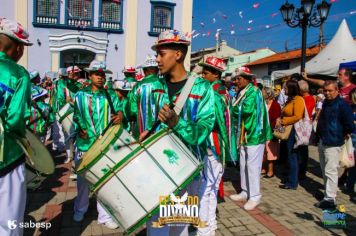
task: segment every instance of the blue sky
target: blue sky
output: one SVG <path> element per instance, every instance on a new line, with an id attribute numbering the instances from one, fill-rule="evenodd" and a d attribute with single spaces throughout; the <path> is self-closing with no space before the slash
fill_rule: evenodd
<path id="1" fill-rule="evenodd" d="M 228 45 L 244 52 L 260 48 L 267 47 L 278 52 L 284 50 L 286 46 L 289 50 L 301 47 L 301 28 L 290 28 L 283 22 L 282 17 L 279 11 L 280 6 L 285 3 L 285 0 L 193 0 L 193 31 L 192 50 L 195 51 L 209 47 L 214 47 L 215 43 L 215 35 L 217 30 L 221 28 L 221 39 L 228 41 Z M 327 0 L 332 3 L 328 18 L 324 24 L 324 37 L 327 43 L 336 31 L 343 18 L 346 19 L 352 35 L 356 38 L 356 0 Z M 318 42 L 319 36 L 319 28 L 312 28 L 308 28 L 307 39 L 307 45 L 309 46 Z M 293 3 L 296 9 L 300 6 L 300 0 L 289 0 L 289 3 Z M 316 4 L 321 2 L 323 0 L 316 0 Z M 233 36 L 230 31 L 236 31 Z M 210 36 L 206 36 L 210 33 Z"/>

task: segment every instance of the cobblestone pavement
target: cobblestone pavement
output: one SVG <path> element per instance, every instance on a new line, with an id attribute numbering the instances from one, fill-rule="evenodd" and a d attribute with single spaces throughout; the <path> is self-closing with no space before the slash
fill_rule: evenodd
<path id="1" fill-rule="evenodd" d="M 248 212 L 243 209 L 243 203 L 232 201 L 227 197 L 238 189 L 238 173 L 236 168 L 230 167 L 226 168 L 224 179 L 225 197 L 218 205 L 218 225 L 217 236 L 246 235 L 281 235 L 285 236 L 292 235 L 356 235 L 356 204 L 349 201 L 349 196 L 339 191 L 337 198 L 338 204 L 345 204 L 347 216 L 347 229 L 326 229 L 321 226 L 322 210 L 313 206 L 322 196 L 323 188 L 316 147 L 310 147 L 309 151 L 311 158 L 306 180 L 302 181 L 297 190 L 285 190 L 278 188 L 285 170 L 281 165 L 277 168 L 276 177 L 269 179 L 262 178 L 261 182 L 263 197 L 262 202 L 256 210 Z M 65 236 L 90 235 L 123 235 L 122 230 L 111 230 L 97 224 L 96 202 L 93 198 L 83 223 L 72 222 L 73 204 L 76 193 L 76 182 L 69 178 L 70 174 L 70 164 L 59 164 L 64 162 L 64 156 L 55 156 L 57 164 L 55 174 L 43 181 L 39 189 L 33 191 L 29 190 L 25 218 L 25 222 L 44 221 L 51 222 L 51 228 L 47 231 L 43 229 L 25 229 L 25 235 L 61 235 Z M 134 233 L 140 236 L 145 234 L 145 227 L 142 227 Z M 194 236 L 194 231 L 189 234 Z"/>

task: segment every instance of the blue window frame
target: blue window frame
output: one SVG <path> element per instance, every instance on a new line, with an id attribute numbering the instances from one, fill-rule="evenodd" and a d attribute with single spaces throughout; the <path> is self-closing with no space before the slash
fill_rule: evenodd
<path id="1" fill-rule="evenodd" d="M 123 33 L 122 27 L 123 3 L 124 0 L 99 0 L 99 9 L 95 9 L 94 6 L 96 0 L 34 0 L 33 9 L 34 14 L 33 19 L 33 25 L 36 27 L 47 28 L 70 29 L 79 29 L 83 31 L 92 31 L 116 33 L 120 34 Z M 64 25 L 60 23 L 60 12 L 61 6 L 65 13 Z M 94 11 L 98 11 L 99 18 L 98 25 L 94 27 Z"/>
<path id="2" fill-rule="evenodd" d="M 116 1 L 110 0 L 102 0 L 100 1 L 99 14 L 99 27 L 105 29 L 122 30 L 122 26 L 123 4 L 123 0 L 114 0 Z"/>
<path id="3" fill-rule="evenodd" d="M 174 3 L 162 1 L 151 1 L 151 25 L 149 35 L 152 36 L 158 36 L 160 32 L 171 29 L 173 29 L 174 25 L 174 8 L 176 4 Z"/>
<path id="4" fill-rule="evenodd" d="M 60 13 L 60 0 L 35 0 L 34 3 L 34 22 L 40 24 L 55 24 L 59 23 Z"/>
<path id="5" fill-rule="evenodd" d="M 74 26 L 84 28 L 93 26 L 94 10 L 94 1 L 92 0 L 67 0 L 66 3 L 66 21 L 65 21 L 68 26 Z"/>

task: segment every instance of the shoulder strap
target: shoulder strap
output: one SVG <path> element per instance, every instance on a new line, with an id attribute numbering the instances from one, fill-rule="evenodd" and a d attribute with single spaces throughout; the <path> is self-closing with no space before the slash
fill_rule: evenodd
<path id="1" fill-rule="evenodd" d="M 116 111 L 115 111 L 111 97 L 108 92 L 107 89 L 104 89 L 105 95 L 109 103 L 110 109 L 111 109 L 113 114 L 116 114 Z"/>
<path id="2" fill-rule="evenodd" d="M 197 77 L 199 76 L 195 75 L 190 75 L 189 73 L 188 77 L 187 82 L 186 82 L 178 99 L 178 100 L 175 105 L 174 108 L 175 113 L 179 116 L 184 105 L 189 95 Z"/>

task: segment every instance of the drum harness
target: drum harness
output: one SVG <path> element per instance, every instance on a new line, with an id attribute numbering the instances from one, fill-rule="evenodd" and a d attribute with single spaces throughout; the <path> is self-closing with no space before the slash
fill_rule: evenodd
<path id="1" fill-rule="evenodd" d="M 176 104 L 171 103 L 169 106 L 171 110 L 173 108 L 178 117 L 179 116 L 188 97 L 195 82 L 196 78 L 198 78 L 199 77 L 194 75 L 187 78 L 187 81 L 184 86 L 176 103 Z M 149 131 L 140 141 L 136 141 L 131 143 L 120 146 L 121 147 L 127 146 L 133 144 L 138 143 L 140 144 L 152 134 L 160 124 L 162 122 L 161 121 L 157 119 L 154 123 Z M 111 98 L 108 93 L 105 89 L 105 94 L 109 102 L 110 108 L 115 112 Z M 111 120 L 107 127 L 103 130 L 102 134 L 103 134 L 109 129 L 112 124 Z"/>

